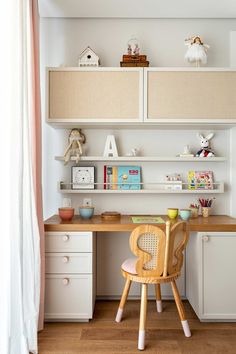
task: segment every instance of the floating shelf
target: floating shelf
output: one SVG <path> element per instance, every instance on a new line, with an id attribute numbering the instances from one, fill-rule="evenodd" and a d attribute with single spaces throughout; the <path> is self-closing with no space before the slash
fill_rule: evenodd
<path id="1" fill-rule="evenodd" d="M 151 156 L 142 156 L 130 157 L 124 156 L 118 157 L 114 157 L 92 156 L 81 156 L 80 161 L 82 162 L 87 161 L 108 162 L 162 162 L 220 162 L 227 161 L 226 157 L 192 157 L 173 157 Z M 63 156 L 56 156 L 55 159 L 59 161 L 64 161 L 64 160 Z M 70 161 L 76 161 L 76 157 L 71 157 Z"/>
<path id="2" fill-rule="evenodd" d="M 59 192 L 65 194 L 215 194 L 224 193 L 224 182 L 217 182 L 213 183 L 214 189 L 199 190 L 179 189 L 152 189 L 128 190 L 124 190 L 98 189 L 71 189 L 72 183 L 59 182 L 58 185 Z M 157 183 L 140 183 L 143 185 L 164 185 L 164 182 L 159 182 Z M 104 183 L 94 183 L 95 186 L 102 185 Z M 186 183 L 182 183 L 183 187 L 189 185 Z M 66 188 L 67 185 L 70 188 Z"/>

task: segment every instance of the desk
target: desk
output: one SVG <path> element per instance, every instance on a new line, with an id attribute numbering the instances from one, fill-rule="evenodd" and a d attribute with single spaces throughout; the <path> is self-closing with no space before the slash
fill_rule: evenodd
<path id="1" fill-rule="evenodd" d="M 54 320 L 82 320 L 92 318 L 94 304 L 96 295 L 100 297 L 111 298 L 119 297 L 119 293 L 123 287 L 123 279 L 120 275 L 120 265 L 123 260 L 130 257 L 128 243 L 129 233 L 139 225 L 132 222 L 131 216 L 123 215 L 118 221 L 104 221 L 99 215 L 87 220 L 83 219 L 76 215 L 70 222 L 62 222 L 58 215 L 55 215 L 45 221 L 46 241 L 46 318 Z M 236 308 L 234 299 L 235 295 L 236 283 L 233 277 L 224 277 L 226 273 L 230 275 L 235 266 L 235 259 L 234 252 L 236 245 L 236 219 L 225 215 L 213 215 L 206 218 L 198 217 L 189 221 L 190 231 L 190 238 L 187 251 L 186 274 L 184 266 L 178 284 L 181 295 L 188 298 L 199 318 L 205 320 L 211 319 L 218 320 L 236 319 Z M 163 296 L 170 299 L 171 292 L 167 285 L 163 285 L 162 290 Z M 217 276 L 223 272 L 224 288 L 220 283 Z M 139 288 L 133 288 L 131 296 L 139 296 Z M 111 237 L 116 232 L 125 233 L 120 237 Z M 204 312 L 203 303 L 208 305 L 209 314 Z M 166 224 L 154 224 L 163 229 Z M 101 233 L 102 237 L 98 236 L 96 242 L 96 232 Z M 221 299 L 227 295 L 227 300 L 222 303 Z M 218 297 L 211 296 L 212 293 L 222 295 Z M 164 220 L 168 220 L 168 216 L 161 216 Z M 208 275 L 208 281 L 204 283 L 204 278 Z"/>
<path id="2" fill-rule="evenodd" d="M 140 224 L 133 223 L 130 215 L 122 215 L 120 219 L 116 221 L 105 221 L 98 215 L 93 216 L 91 219 L 86 220 L 77 215 L 70 221 L 62 221 L 58 215 L 54 215 L 45 221 L 45 231 L 62 231 L 60 232 L 68 231 L 80 231 L 103 232 L 130 232 Z M 190 231 L 199 232 L 236 232 L 236 219 L 229 216 L 223 215 L 213 215 L 206 218 L 201 217 L 190 219 L 189 223 L 190 227 Z M 153 224 L 163 229 L 165 228 L 165 224 Z M 169 219 L 167 216 L 160 215 L 165 221 Z M 175 220 L 173 223 L 177 221 Z"/>

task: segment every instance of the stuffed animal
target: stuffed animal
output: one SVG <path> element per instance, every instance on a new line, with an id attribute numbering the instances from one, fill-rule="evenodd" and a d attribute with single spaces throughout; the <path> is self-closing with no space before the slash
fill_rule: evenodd
<path id="1" fill-rule="evenodd" d="M 78 163 L 82 154 L 82 145 L 80 144 L 84 144 L 86 140 L 85 136 L 81 131 L 80 129 L 75 128 L 71 130 L 68 140 L 69 140 L 69 144 L 64 154 L 64 163 L 67 164 L 70 159 L 71 156 L 75 156 L 76 158 L 76 163 Z"/>
<path id="2" fill-rule="evenodd" d="M 213 151 L 212 151 L 210 147 L 210 143 L 209 141 L 213 138 L 214 134 L 215 133 L 211 133 L 205 137 L 202 134 L 198 133 L 197 136 L 198 137 L 200 141 L 201 149 L 197 152 L 195 156 L 198 157 L 211 157 L 215 156 Z"/>

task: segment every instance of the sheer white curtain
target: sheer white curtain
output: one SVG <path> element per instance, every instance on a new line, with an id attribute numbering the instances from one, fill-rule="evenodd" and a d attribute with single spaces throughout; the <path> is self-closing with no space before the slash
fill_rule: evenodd
<path id="1" fill-rule="evenodd" d="M 7 70 L 7 79 L 11 78 L 11 86 L 6 101 L 1 104 L 6 106 L 6 124 L 2 121 L 1 130 L 8 136 L 5 147 L 2 151 L 10 162 L 9 170 L 10 174 L 5 180 L 5 185 L 1 183 L 2 188 L 11 193 L 8 197 L 9 207 L 6 211 L 6 220 L 8 224 L 4 226 L 4 235 L 10 243 L 2 244 L 3 250 L 10 250 L 10 262 L 5 261 L 5 269 L 0 270 L 6 274 L 1 292 L 0 301 L 3 300 L 0 306 L 1 313 L 0 326 L 0 354 L 19 354 L 38 353 L 37 340 L 40 294 L 40 234 L 41 222 L 38 217 L 37 202 L 37 194 L 35 182 L 35 125 L 35 85 L 34 50 L 32 18 L 32 8 L 35 0 L 9 0 L 10 5 L 8 14 L 11 27 L 7 21 L 4 34 L 11 44 L 9 61 L 3 69 Z"/>

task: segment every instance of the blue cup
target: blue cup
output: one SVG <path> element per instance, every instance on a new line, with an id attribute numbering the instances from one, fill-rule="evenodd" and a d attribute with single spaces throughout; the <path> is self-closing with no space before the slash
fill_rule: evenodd
<path id="1" fill-rule="evenodd" d="M 81 206 L 80 208 L 79 206 L 79 213 L 81 217 L 85 219 L 89 219 L 93 216 L 94 212 L 94 207 L 85 206 Z"/>
<path id="2" fill-rule="evenodd" d="M 182 220 L 186 221 L 190 219 L 191 215 L 191 210 L 189 209 L 180 209 L 179 214 Z"/>

